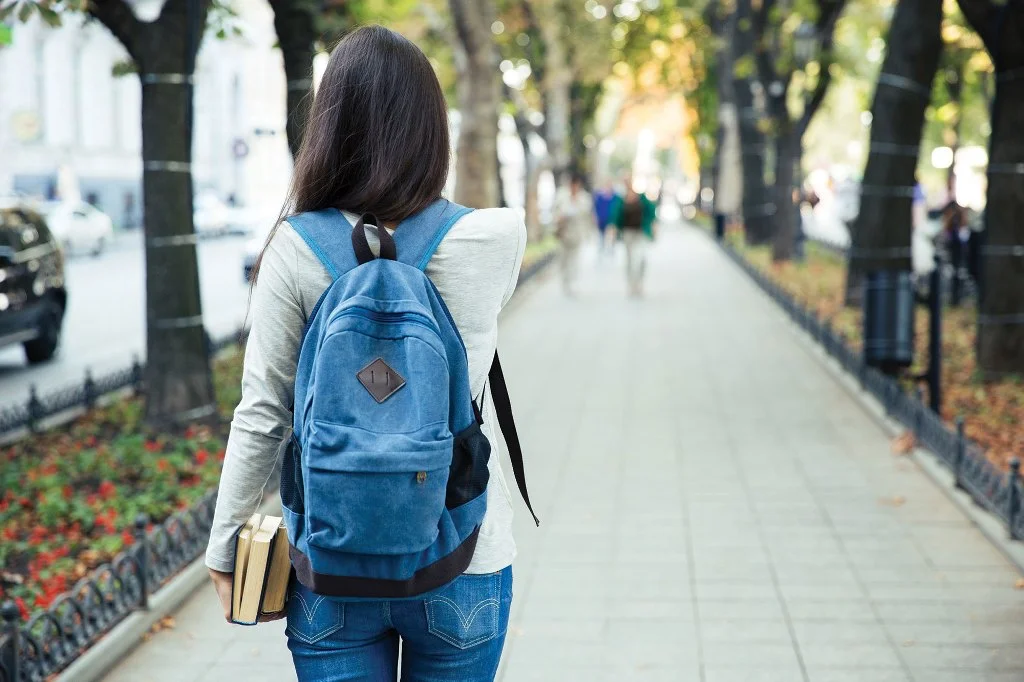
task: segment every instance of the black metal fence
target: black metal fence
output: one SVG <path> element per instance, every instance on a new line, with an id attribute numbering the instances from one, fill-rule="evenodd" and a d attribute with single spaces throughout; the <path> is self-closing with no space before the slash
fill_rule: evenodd
<path id="1" fill-rule="evenodd" d="M 132 389 L 138 392 L 143 389 L 144 367 L 136 357 L 130 366 L 95 378 L 87 368 L 82 382 L 61 389 L 40 397 L 34 385 L 30 389 L 27 399 L 22 403 L 0 409 L 0 438 L 20 429 L 27 429 L 31 432 L 36 432 L 43 421 L 51 417 L 79 408 L 90 409 L 103 396 L 127 389 Z M 239 342 L 243 332 L 239 331 L 221 339 L 209 341 L 209 352 L 215 353 Z"/>
<path id="2" fill-rule="evenodd" d="M 135 542 L 111 561 L 98 567 L 45 609 L 23 624 L 17 605 L 8 601 L 0 609 L 0 682 L 42 682 L 61 670 L 118 623 L 134 611 L 147 608 L 149 595 L 176 573 L 190 564 L 206 547 L 215 509 L 216 491 L 210 491 L 193 509 L 177 513 L 152 530 L 147 530 L 148 520 L 143 516 L 136 519 Z"/>
<path id="3" fill-rule="evenodd" d="M 954 431 L 916 395 L 910 394 L 893 378 L 865 364 L 862 355 L 853 349 L 846 339 L 834 330 L 829 322 L 820 320 L 815 312 L 794 298 L 778 284 L 755 267 L 730 245 L 723 243 L 723 248 L 730 258 L 754 280 L 796 323 L 808 333 L 850 374 L 857 378 L 863 388 L 880 401 L 889 415 L 912 431 L 918 442 L 936 455 L 953 473 L 957 487 L 969 493 L 976 503 L 1001 519 L 1006 525 L 1011 539 L 1018 540 L 1024 538 L 1024 511 L 1019 461 L 1014 459 L 1008 472 L 1004 473 L 986 457 L 983 450 L 965 437 L 961 420 Z"/>

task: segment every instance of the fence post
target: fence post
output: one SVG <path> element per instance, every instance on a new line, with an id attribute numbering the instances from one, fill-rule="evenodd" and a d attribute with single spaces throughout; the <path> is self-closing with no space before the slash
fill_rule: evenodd
<path id="1" fill-rule="evenodd" d="M 1009 480 L 1009 487 L 1007 516 L 1008 520 L 1009 536 L 1012 541 L 1021 539 L 1016 531 L 1016 523 L 1020 508 L 1021 503 L 1019 491 L 1021 461 L 1015 457 L 1010 461 Z"/>
<path id="2" fill-rule="evenodd" d="M 941 373 L 942 351 L 942 297 L 941 293 L 942 283 L 942 261 L 938 252 L 935 256 L 935 268 L 932 273 L 931 278 L 929 329 L 929 360 L 928 371 L 930 407 L 939 416 L 941 409 Z"/>
<path id="3" fill-rule="evenodd" d="M 924 403 L 924 395 L 922 387 L 919 384 L 916 388 L 916 400 L 914 418 L 914 434 L 917 441 L 921 441 Z"/>
<path id="4" fill-rule="evenodd" d="M 138 355 L 134 355 L 132 365 L 132 383 L 133 389 L 136 395 L 140 395 L 143 387 L 143 370 Z"/>
<path id="5" fill-rule="evenodd" d="M 0 661 L 6 669 L 8 678 L 11 682 L 21 682 L 20 672 L 19 668 L 21 615 L 20 610 L 14 601 L 8 600 L 3 605 L 0 611 L 3 621 L 3 628 L 2 632 L 7 638 L 6 646 L 7 652 L 0 648 Z"/>
<path id="6" fill-rule="evenodd" d="M 97 399 L 95 382 L 92 376 L 90 368 L 86 368 L 85 372 L 84 391 L 84 400 L 86 408 L 90 409 L 95 406 L 96 399 Z"/>
<path id="7" fill-rule="evenodd" d="M 144 610 L 148 610 L 148 580 L 149 546 L 147 527 L 149 522 L 148 515 L 140 513 L 136 518 L 135 523 L 135 534 L 137 549 L 137 563 L 139 572 L 140 590 L 140 608 Z"/>
<path id="8" fill-rule="evenodd" d="M 43 408 L 42 404 L 38 397 L 36 385 L 32 384 L 29 391 L 30 393 L 27 406 L 28 418 L 28 427 L 31 432 L 37 433 L 37 423 L 42 416 Z"/>
<path id="9" fill-rule="evenodd" d="M 956 419 L 957 441 L 954 460 L 954 476 L 955 488 L 963 490 L 964 488 L 962 481 L 962 467 L 966 452 L 965 423 L 963 416 L 958 416 Z"/>

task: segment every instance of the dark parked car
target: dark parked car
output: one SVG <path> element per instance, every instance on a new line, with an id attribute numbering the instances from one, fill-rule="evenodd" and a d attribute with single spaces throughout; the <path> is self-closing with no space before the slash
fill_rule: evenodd
<path id="1" fill-rule="evenodd" d="M 15 206 L 6 208 L 0 207 L 0 347 L 22 343 L 29 363 L 37 363 L 49 360 L 57 351 L 67 298 L 65 286 L 63 257 L 58 244 L 40 214 L 27 208 Z"/>

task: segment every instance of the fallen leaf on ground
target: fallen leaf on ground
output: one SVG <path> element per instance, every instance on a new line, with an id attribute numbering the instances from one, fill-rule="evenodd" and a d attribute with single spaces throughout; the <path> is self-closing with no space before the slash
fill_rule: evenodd
<path id="1" fill-rule="evenodd" d="M 895 496 L 891 497 L 883 498 L 880 500 L 881 504 L 888 506 L 897 507 L 903 506 L 906 502 L 906 498 L 902 496 Z"/>
<path id="2" fill-rule="evenodd" d="M 1015 583 L 1014 587 L 1018 590 L 1024 590 L 1024 578 L 1019 578 Z"/>
<path id="3" fill-rule="evenodd" d="M 154 634 L 167 629 L 172 629 L 176 626 L 176 622 L 174 616 L 165 616 L 151 626 L 149 633 Z"/>
<path id="4" fill-rule="evenodd" d="M 911 453 L 916 443 L 916 440 L 912 432 L 907 431 L 894 439 L 891 444 L 893 454 L 900 455 L 907 455 Z"/>

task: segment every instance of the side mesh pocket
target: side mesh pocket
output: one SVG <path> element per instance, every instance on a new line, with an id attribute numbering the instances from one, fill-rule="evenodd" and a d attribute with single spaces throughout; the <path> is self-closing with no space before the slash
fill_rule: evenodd
<path id="1" fill-rule="evenodd" d="M 304 515 L 304 491 L 301 470 L 301 447 L 293 434 L 289 439 L 282 460 L 282 466 L 280 482 L 280 495 L 283 506 L 295 514 Z"/>
<path id="2" fill-rule="evenodd" d="M 457 434 L 454 441 L 452 460 L 448 483 L 445 505 L 447 509 L 454 509 L 475 499 L 486 491 L 489 478 L 488 464 L 491 447 L 479 424 L 474 422 L 470 427 Z"/>

